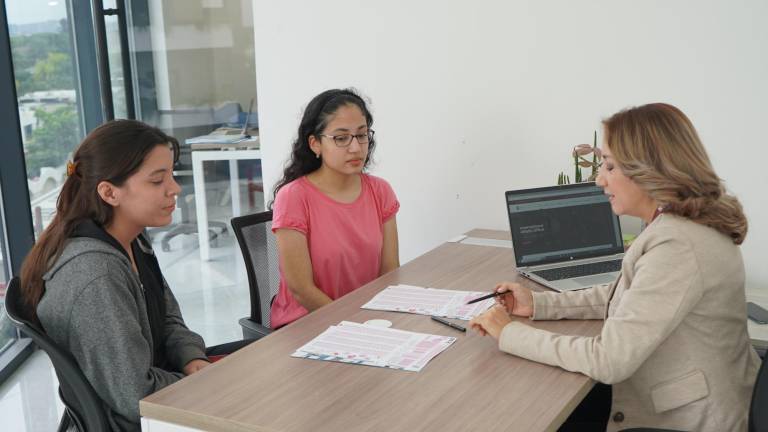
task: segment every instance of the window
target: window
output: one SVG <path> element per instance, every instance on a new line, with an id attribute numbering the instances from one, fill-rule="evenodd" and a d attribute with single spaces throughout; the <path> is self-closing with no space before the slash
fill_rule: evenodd
<path id="1" fill-rule="evenodd" d="M 172 226 L 148 230 L 164 272 L 183 308 L 187 323 L 211 344 L 234 340 L 241 336 L 236 317 L 248 315 L 247 282 L 234 236 L 223 234 L 235 209 L 243 213 L 263 210 L 260 160 L 212 161 L 204 164 L 207 207 L 194 198 L 190 147 L 184 145 L 186 138 L 207 134 L 222 126 L 242 124 L 256 95 L 252 5 L 250 1 L 135 0 L 124 2 L 103 0 L 104 11 L 93 13 L 90 2 L 58 0 L 5 0 L 11 51 L 10 56 L 14 77 L 0 83 L 16 89 L 17 101 L 5 101 L 19 116 L 19 136 L 14 139 L 15 155 L 2 157 L 6 167 L 21 167 L 26 162 L 26 174 L 18 172 L 13 182 L 6 182 L 6 203 L 13 202 L 13 217 L 7 215 L 6 223 L 15 227 L 0 244 L 1 284 L 9 278 L 8 256 L 12 257 L 14 271 L 28 250 L 32 226 L 36 238 L 54 217 L 56 201 L 66 174 L 66 163 L 85 133 L 110 118 L 134 118 L 159 127 L 179 140 L 184 149 L 176 173 L 182 188 Z M 211 230 L 220 234 L 211 241 L 212 261 L 200 261 L 196 213 L 205 210 Z M 249 120 L 251 135 L 258 136 L 257 104 Z M 209 301 L 225 292 L 232 302 Z M 126 13 L 114 14 L 117 5 L 126 5 Z M 0 71 L 11 69 L 6 60 L 2 62 Z M 95 24 L 103 17 L 103 34 Z M 28 223 L 24 234 L 18 226 Z M 15 127 L 13 118 L 5 127 Z"/>
<path id="2" fill-rule="evenodd" d="M 5 293 L 9 279 L 9 272 L 8 254 L 6 245 L 5 224 L 3 219 L 2 204 L 2 197 L 0 194 L 0 355 L 18 338 L 17 332 L 4 313 L 4 304 Z"/>
<path id="3" fill-rule="evenodd" d="M 208 344 L 228 342 L 242 337 L 236 318 L 248 315 L 248 287 L 239 250 L 228 222 L 237 208 L 241 214 L 263 211 L 263 198 L 260 160 L 207 161 L 202 168 L 207 205 L 203 206 L 193 183 L 192 149 L 184 142 L 190 138 L 207 134 L 223 126 L 231 126 L 237 134 L 256 95 L 256 82 L 252 1 L 214 1 L 192 2 L 185 0 L 135 0 L 130 2 L 127 33 L 130 61 L 118 61 L 110 41 L 119 38 L 111 32 L 110 20 L 106 21 L 115 115 L 126 109 L 119 102 L 121 85 L 114 80 L 119 69 L 122 84 L 132 83 L 137 119 L 158 127 L 179 140 L 182 149 L 179 163 L 176 167 L 176 179 L 181 186 L 173 224 L 148 230 L 165 276 L 179 301 L 188 327 L 202 335 Z M 205 212 L 211 234 L 209 261 L 203 260 L 197 234 L 199 212 Z M 258 136 L 257 105 L 255 101 L 249 121 L 250 136 Z M 125 63 L 133 66 L 126 72 Z"/>
<path id="4" fill-rule="evenodd" d="M 45 1 L 11 0 L 6 2 L 13 64 L 27 173 L 27 180 L 35 235 L 39 235 L 54 215 L 56 200 L 66 174 L 66 163 L 71 157 L 71 153 L 82 138 L 80 113 L 78 109 L 76 89 L 76 72 L 72 46 L 71 27 L 65 1 Z"/>

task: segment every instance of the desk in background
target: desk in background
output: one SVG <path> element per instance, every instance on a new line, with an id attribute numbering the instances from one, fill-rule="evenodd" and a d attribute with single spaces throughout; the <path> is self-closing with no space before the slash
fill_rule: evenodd
<path id="1" fill-rule="evenodd" d="M 555 431 L 593 386 L 594 382 L 585 376 L 502 353 L 492 338 L 460 333 L 421 315 L 359 309 L 364 304 L 388 285 L 405 284 L 451 289 L 490 291 L 499 280 L 517 280 L 536 290 L 544 289 L 516 274 L 512 249 L 459 243 L 446 243 L 340 299 L 141 401 L 142 430 L 146 432 L 210 430 L 225 431 L 393 431 L 432 430 L 437 431 L 496 430 Z M 457 341 L 418 373 L 338 363 L 293 358 L 289 355 L 330 326 L 345 320 L 360 322 L 377 318 L 393 321 L 393 328 L 458 337 Z M 567 334 L 594 335 L 601 331 L 602 321 L 525 321 L 536 327 Z M 509 240 L 509 232 L 473 230 L 470 236 Z"/>
<path id="2" fill-rule="evenodd" d="M 240 202 L 239 175 L 237 160 L 261 159 L 260 149 L 249 149 L 229 150 L 225 149 L 217 150 L 197 150 L 193 148 L 191 153 L 197 223 L 199 247 L 201 260 L 206 261 L 210 260 L 210 243 L 208 225 L 207 203 L 203 165 L 204 161 L 229 160 L 229 170 L 231 194 L 232 212 L 233 217 L 241 215 Z M 258 140 L 257 136 L 254 141 Z"/>

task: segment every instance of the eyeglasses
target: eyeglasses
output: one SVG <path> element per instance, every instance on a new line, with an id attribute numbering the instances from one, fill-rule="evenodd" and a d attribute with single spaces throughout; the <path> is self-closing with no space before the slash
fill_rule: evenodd
<path id="1" fill-rule="evenodd" d="M 374 130 L 370 130 L 366 133 L 360 134 L 347 134 L 333 135 L 319 134 L 319 136 L 331 138 L 336 146 L 342 148 L 348 147 L 351 143 L 353 138 L 357 139 L 357 142 L 361 145 L 367 145 L 373 140 L 374 134 Z"/>

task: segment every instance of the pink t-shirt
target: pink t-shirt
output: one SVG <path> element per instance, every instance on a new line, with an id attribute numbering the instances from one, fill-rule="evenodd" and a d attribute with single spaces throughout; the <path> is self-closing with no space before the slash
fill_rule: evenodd
<path id="1" fill-rule="evenodd" d="M 274 199 L 272 230 L 287 228 L 297 230 L 306 236 L 316 286 L 334 300 L 362 286 L 379 276 L 383 238 L 383 225 L 399 210 L 399 203 L 390 185 L 383 179 L 362 173 L 362 191 L 354 202 L 348 204 L 337 202 L 320 191 L 304 176 L 282 187 Z M 307 310 L 294 299 L 287 286 L 282 262 L 280 268 L 280 288 L 271 309 L 271 326 L 275 328 L 291 322 L 307 314 Z"/>

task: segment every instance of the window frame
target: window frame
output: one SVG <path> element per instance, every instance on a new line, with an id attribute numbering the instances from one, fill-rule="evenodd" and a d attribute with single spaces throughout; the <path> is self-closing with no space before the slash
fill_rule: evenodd
<path id="1" fill-rule="evenodd" d="M 0 142 L 0 184 L 0 217 L 3 223 L 0 227 L 6 242 L 6 260 L 9 279 L 19 274 L 22 262 L 34 243 L 35 238 L 26 173 L 26 165 L 13 66 L 6 2 L 0 0 L 0 112 L 8 114 L 0 115 L 0 128 L 3 132 L 3 138 Z M 67 0 L 67 14 L 71 29 L 77 100 L 81 116 L 81 130 L 86 134 L 103 123 L 107 117 L 104 112 L 94 20 L 91 2 Z M 4 382 L 34 350 L 34 343 L 16 330 L 17 340 L 0 354 L 0 383 Z"/>

